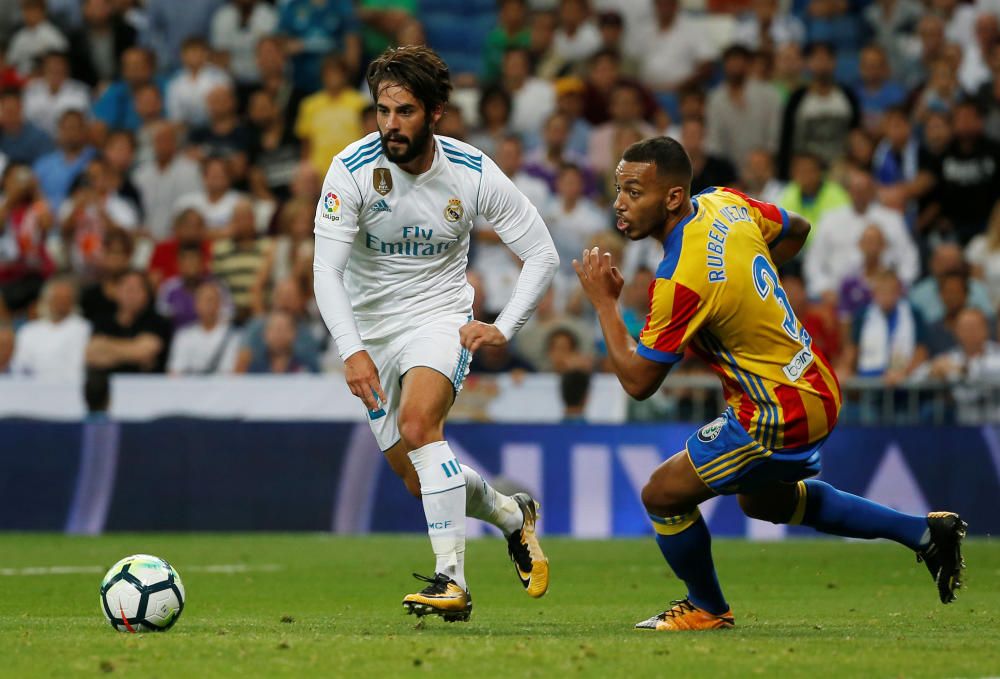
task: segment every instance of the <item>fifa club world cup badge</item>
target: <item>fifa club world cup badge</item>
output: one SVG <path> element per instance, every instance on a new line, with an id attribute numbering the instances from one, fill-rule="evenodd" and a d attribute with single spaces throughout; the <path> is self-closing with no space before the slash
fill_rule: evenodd
<path id="1" fill-rule="evenodd" d="M 337 194 L 333 192 L 329 192 L 324 195 L 323 202 L 324 216 L 332 221 L 339 221 L 340 217 L 339 215 L 341 202 Z"/>
<path id="2" fill-rule="evenodd" d="M 464 213 L 464 209 L 460 200 L 455 198 L 449 200 L 448 204 L 444 210 L 444 216 L 447 221 L 452 223 L 460 221 L 462 218 Z"/>
<path id="3" fill-rule="evenodd" d="M 375 168 L 373 174 L 373 187 L 375 191 L 384 196 L 392 190 L 392 178 L 389 169 L 385 168 Z"/>

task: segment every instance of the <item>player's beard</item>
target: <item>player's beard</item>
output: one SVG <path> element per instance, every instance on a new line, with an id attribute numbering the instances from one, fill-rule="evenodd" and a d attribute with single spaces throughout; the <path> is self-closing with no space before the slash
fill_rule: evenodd
<path id="1" fill-rule="evenodd" d="M 383 133 L 380 138 L 382 149 L 387 159 L 396 164 L 404 164 L 413 160 L 425 152 L 431 139 L 431 124 L 425 124 L 413 137 L 409 138 L 399 134 L 395 134 L 390 137 Z M 392 152 L 388 144 L 389 141 L 405 144 L 405 150 L 401 152 Z"/>

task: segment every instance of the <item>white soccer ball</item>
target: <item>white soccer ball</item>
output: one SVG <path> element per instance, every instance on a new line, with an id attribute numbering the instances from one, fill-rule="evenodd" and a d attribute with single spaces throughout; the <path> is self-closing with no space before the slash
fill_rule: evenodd
<path id="1" fill-rule="evenodd" d="M 174 625 L 183 611 L 185 599 L 185 591 L 178 572 L 166 561 L 153 555 L 137 554 L 120 559 L 106 574 L 100 588 L 102 610 L 106 618 L 115 629 L 121 632 L 165 631 Z"/>

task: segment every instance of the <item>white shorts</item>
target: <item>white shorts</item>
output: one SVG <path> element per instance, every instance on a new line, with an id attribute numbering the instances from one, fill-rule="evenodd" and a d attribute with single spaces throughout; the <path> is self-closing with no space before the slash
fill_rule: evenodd
<path id="1" fill-rule="evenodd" d="M 366 411 L 370 426 L 381 450 L 386 451 L 400 440 L 397 418 L 401 395 L 402 377 L 413 367 L 428 367 L 440 372 L 451 381 L 456 397 L 461 389 L 472 357 L 469 351 L 461 347 L 459 329 L 472 318 L 466 315 L 454 315 L 430 322 L 413 330 L 384 341 L 366 343 L 365 347 L 377 367 L 382 388 L 386 398 L 380 410 Z"/>

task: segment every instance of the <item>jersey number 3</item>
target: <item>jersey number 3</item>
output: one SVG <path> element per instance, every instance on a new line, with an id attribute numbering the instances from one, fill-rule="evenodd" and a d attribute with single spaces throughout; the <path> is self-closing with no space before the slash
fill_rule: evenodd
<path id="1" fill-rule="evenodd" d="M 793 340 L 800 341 L 804 344 L 808 344 L 808 335 L 803 327 L 800 335 L 794 313 L 785 291 L 781 287 L 778 276 L 772 265 L 764 255 L 757 255 L 753 261 L 753 279 L 756 290 L 761 299 L 766 301 L 772 294 L 784 312 L 784 320 L 782 324 L 783 329 Z"/>

